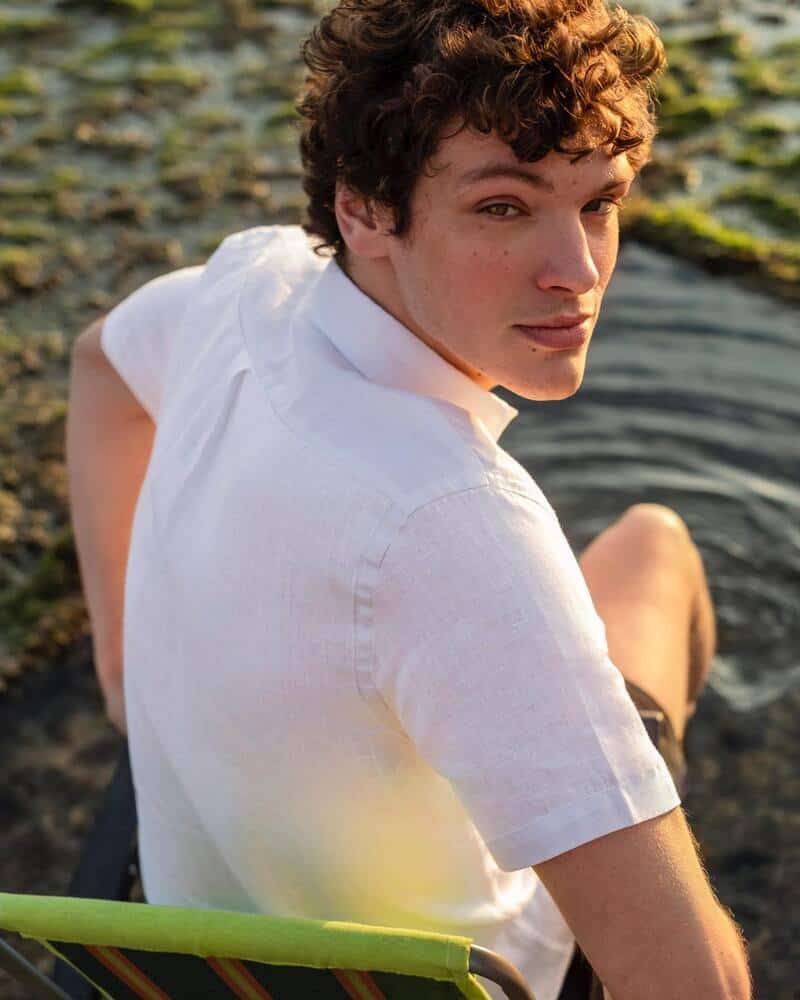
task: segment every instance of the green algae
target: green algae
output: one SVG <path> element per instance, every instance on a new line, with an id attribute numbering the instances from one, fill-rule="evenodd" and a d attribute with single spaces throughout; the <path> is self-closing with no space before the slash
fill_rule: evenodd
<path id="1" fill-rule="evenodd" d="M 21 245 L 11 245 L 9 246 L 0 246 L 0 277 L 20 289 L 30 290 L 39 287 L 45 281 L 45 270 L 48 254 L 44 251 Z"/>
<path id="2" fill-rule="evenodd" d="M 278 107 L 270 113 L 265 123 L 268 128 L 272 128 L 298 122 L 299 117 L 294 103 L 286 102 Z"/>
<path id="3" fill-rule="evenodd" d="M 670 43 L 665 46 L 668 63 L 667 71 L 659 82 L 659 96 L 662 101 L 674 101 L 684 96 L 702 93 L 707 89 L 709 82 L 708 74 L 703 62 L 691 49 L 687 43 Z"/>
<path id="4" fill-rule="evenodd" d="M 26 96 L 40 96 L 44 94 L 45 87 L 40 75 L 36 72 L 26 67 L 21 67 L 0 78 L 0 97 L 21 95 Z"/>
<path id="5" fill-rule="evenodd" d="M 205 136 L 222 132 L 242 129 L 244 124 L 241 118 L 226 104 L 213 107 L 208 107 L 186 114 L 183 119 L 187 128 L 195 135 L 199 134 Z"/>
<path id="6" fill-rule="evenodd" d="M 233 94 L 235 98 L 250 99 L 260 97 L 286 100 L 295 98 L 302 80 L 302 76 L 297 66 L 282 67 L 257 63 L 250 63 L 236 71 L 233 80 Z"/>
<path id="7" fill-rule="evenodd" d="M 86 88 L 81 104 L 84 114 L 89 113 L 99 118 L 104 119 L 117 116 L 130 109 L 134 103 L 132 92 L 123 86 L 112 86 L 99 85 Z"/>
<path id="8" fill-rule="evenodd" d="M 73 26 L 68 19 L 55 15 L 46 15 L 34 16 L 8 14 L 0 11 L 0 44 L 8 42 L 12 43 L 18 41 L 59 37 L 72 32 Z"/>
<path id="9" fill-rule="evenodd" d="M 718 27 L 709 31 L 703 31 L 690 37 L 685 44 L 694 52 L 698 53 L 702 58 L 717 57 L 734 60 L 748 58 L 752 52 L 752 44 L 750 39 L 743 31 Z"/>
<path id="10" fill-rule="evenodd" d="M 0 118 L 5 116 L 15 119 L 25 119 L 38 117 L 44 114 L 45 110 L 45 105 L 43 101 L 26 100 L 21 98 L 0 96 Z"/>
<path id="11" fill-rule="evenodd" d="M 753 59 L 744 61 L 735 67 L 732 75 L 742 94 L 752 98 L 800 98 L 800 63 L 794 56 L 777 59 L 771 57 L 766 59 Z"/>
<path id="12" fill-rule="evenodd" d="M 115 158 L 126 160 L 131 157 L 139 157 L 149 152 L 155 144 L 155 139 L 142 128 L 135 126 L 119 129 L 95 127 L 85 123 L 76 130 L 76 138 L 86 148 L 104 152 Z"/>
<path id="13" fill-rule="evenodd" d="M 659 248 L 669 250 L 697 263 L 712 274 L 740 275 L 758 279 L 776 292 L 793 301 L 800 301 L 800 244 L 787 241 L 759 239 L 748 232 L 724 225 L 707 210 L 688 203 L 662 204 L 643 199 L 631 201 L 624 215 L 624 228 L 627 235 Z"/>
<path id="14" fill-rule="evenodd" d="M 741 106 L 741 99 L 733 96 L 717 96 L 709 94 L 700 94 L 663 101 L 659 123 L 659 131 L 664 137 L 679 138 L 708 127 L 723 119 Z"/>
<path id="15" fill-rule="evenodd" d="M 159 179 L 162 185 L 189 202 L 199 200 L 208 202 L 218 200 L 224 192 L 225 184 L 223 170 L 212 170 L 206 164 L 187 163 L 174 165 L 161 171 Z"/>
<path id="16" fill-rule="evenodd" d="M 778 145 L 796 130 L 792 124 L 781 119 L 762 114 L 758 114 L 741 122 L 740 128 L 745 135 L 774 145 Z"/>
<path id="17" fill-rule="evenodd" d="M 768 177 L 729 186 L 718 195 L 717 201 L 722 204 L 738 204 L 746 206 L 757 217 L 779 231 L 800 239 L 800 197 L 786 193 L 778 192 L 770 187 Z"/>
<path id="18" fill-rule="evenodd" d="M 7 680 L 16 677 L 30 669 L 40 669 L 45 664 L 57 660 L 64 650 L 89 632 L 72 529 L 66 525 L 57 528 L 51 527 L 52 516 L 42 509 L 29 512 L 26 523 L 11 524 L 11 538 L 16 541 L 22 527 L 26 537 L 44 549 L 25 575 L 23 582 L 4 587 L 0 596 L 0 692 L 7 686 Z"/>
<path id="19" fill-rule="evenodd" d="M 156 0 L 60 0 L 60 6 L 68 10 L 73 9 L 90 9 L 102 14 L 113 13 L 127 15 L 136 15 L 145 14 L 153 10 Z"/>
<path id="20" fill-rule="evenodd" d="M 13 147 L 6 150 L 0 150 L 0 164 L 13 169 L 27 169 L 36 167 L 41 163 L 44 157 L 42 150 L 31 144 Z"/>
<path id="21" fill-rule="evenodd" d="M 181 124 L 175 124 L 167 129 L 162 133 L 161 142 L 158 148 L 156 161 L 158 168 L 165 169 L 176 165 L 185 157 L 190 156 L 194 146 L 193 137 L 189 130 Z"/>
<path id="22" fill-rule="evenodd" d="M 55 234 L 53 225 L 31 220 L 22 220 L 18 221 L 0 218 L 0 239 L 11 241 L 19 245 L 38 242 L 51 242 L 54 238 Z"/>
<path id="23" fill-rule="evenodd" d="M 131 78 L 133 85 L 142 90 L 179 91 L 186 95 L 192 95 L 205 89 L 211 82 L 207 74 L 186 64 L 155 64 L 138 67 L 133 72 Z"/>
<path id="24" fill-rule="evenodd" d="M 121 32 L 119 36 L 111 41 L 91 46 L 80 53 L 74 63 L 79 67 L 88 67 L 111 58 L 122 56 L 135 57 L 144 55 L 148 57 L 169 56 L 182 49 L 187 43 L 188 37 L 186 32 L 175 27 L 166 28 L 155 25 L 136 25 Z"/>

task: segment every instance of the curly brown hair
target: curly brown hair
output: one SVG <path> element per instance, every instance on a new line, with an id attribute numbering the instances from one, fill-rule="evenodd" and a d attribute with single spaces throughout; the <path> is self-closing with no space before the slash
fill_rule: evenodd
<path id="1" fill-rule="evenodd" d="M 575 160 L 611 142 L 610 155 L 625 153 L 637 174 L 649 159 L 655 134 L 655 78 L 667 66 L 664 48 L 653 21 L 617 6 L 608 10 L 604 0 L 343 0 L 318 23 L 301 49 L 309 73 L 297 108 L 303 120 L 300 147 L 304 171 L 303 187 L 309 199 L 305 232 L 319 238 L 317 252 L 333 251 L 341 259 L 346 249 L 333 209 L 337 179 L 367 200 L 393 209 L 396 237 L 409 230 L 411 197 L 417 178 L 435 153 L 449 124 L 495 134 L 509 144 L 520 161 L 535 162 L 553 151 L 572 154 Z"/>

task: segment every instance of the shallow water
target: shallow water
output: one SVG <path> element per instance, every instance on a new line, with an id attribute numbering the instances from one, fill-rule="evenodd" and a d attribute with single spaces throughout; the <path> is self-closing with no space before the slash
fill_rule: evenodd
<path id="1" fill-rule="evenodd" d="M 624 246 L 590 348 L 583 386 L 570 400 L 539 404 L 496 390 L 521 412 L 503 436 L 502 445 L 528 469 L 552 502 L 576 554 L 628 506 L 642 501 L 665 503 L 681 514 L 702 554 L 718 618 L 718 651 L 708 683 L 737 711 L 761 707 L 800 683 L 800 311 L 738 288 L 735 281 L 708 277 L 694 267 L 630 242 Z"/>

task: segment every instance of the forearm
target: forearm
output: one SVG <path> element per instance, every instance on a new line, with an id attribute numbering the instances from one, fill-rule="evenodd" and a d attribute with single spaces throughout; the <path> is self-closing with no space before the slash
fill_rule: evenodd
<path id="1" fill-rule="evenodd" d="M 71 516 L 83 589 L 91 622 L 95 663 L 99 681 L 108 706 L 120 706 L 122 697 L 122 631 L 124 584 L 134 512 L 152 449 L 155 427 L 144 409 L 119 406 L 120 380 L 107 363 L 99 362 L 88 354 L 75 351 L 72 356 L 69 405 L 66 434 L 66 453 Z M 121 711 L 109 712 L 119 726 Z"/>
<path id="2" fill-rule="evenodd" d="M 646 962 L 639 961 L 625 971 L 607 979 L 615 988 L 605 987 L 604 1000 L 637 1000 L 646 995 L 654 1000 L 672 1000 L 679 997 L 701 996 L 707 1000 L 752 1000 L 753 985 L 744 937 L 729 911 L 717 904 L 713 920 L 700 927 L 692 927 L 690 922 L 677 928 L 670 938 L 657 944 L 658 953 L 649 955 Z"/>

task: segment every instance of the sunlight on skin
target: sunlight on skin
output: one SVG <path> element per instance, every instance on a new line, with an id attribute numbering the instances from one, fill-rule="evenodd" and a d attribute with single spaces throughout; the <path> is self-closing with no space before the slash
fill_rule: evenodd
<path id="1" fill-rule="evenodd" d="M 515 325 L 544 323 L 560 315 L 589 314 L 588 331 L 593 333 L 605 291 L 616 266 L 619 243 L 619 205 L 636 177 L 624 154 L 613 158 L 601 147 L 573 165 L 568 154 L 551 153 L 534 164 L 521 163 L 503 140 L 466 130 L 444 139 L 432 162 L 433 170 L 421 174 L 411 199 L 411 231 L 403 238 L 392 236 L 393 215 L 381 206 L 366 207 L 363 199 L 339 185 L 336 198 L 337 219 L 348 250 L 345 268 L 354 283 L 440 355 L 483 388 L 504 387 L 528 400 L 558 400 L 575 394 L 582 382 L 591 336 L 579 347 L 558 351 L 535 345 Z"/>

